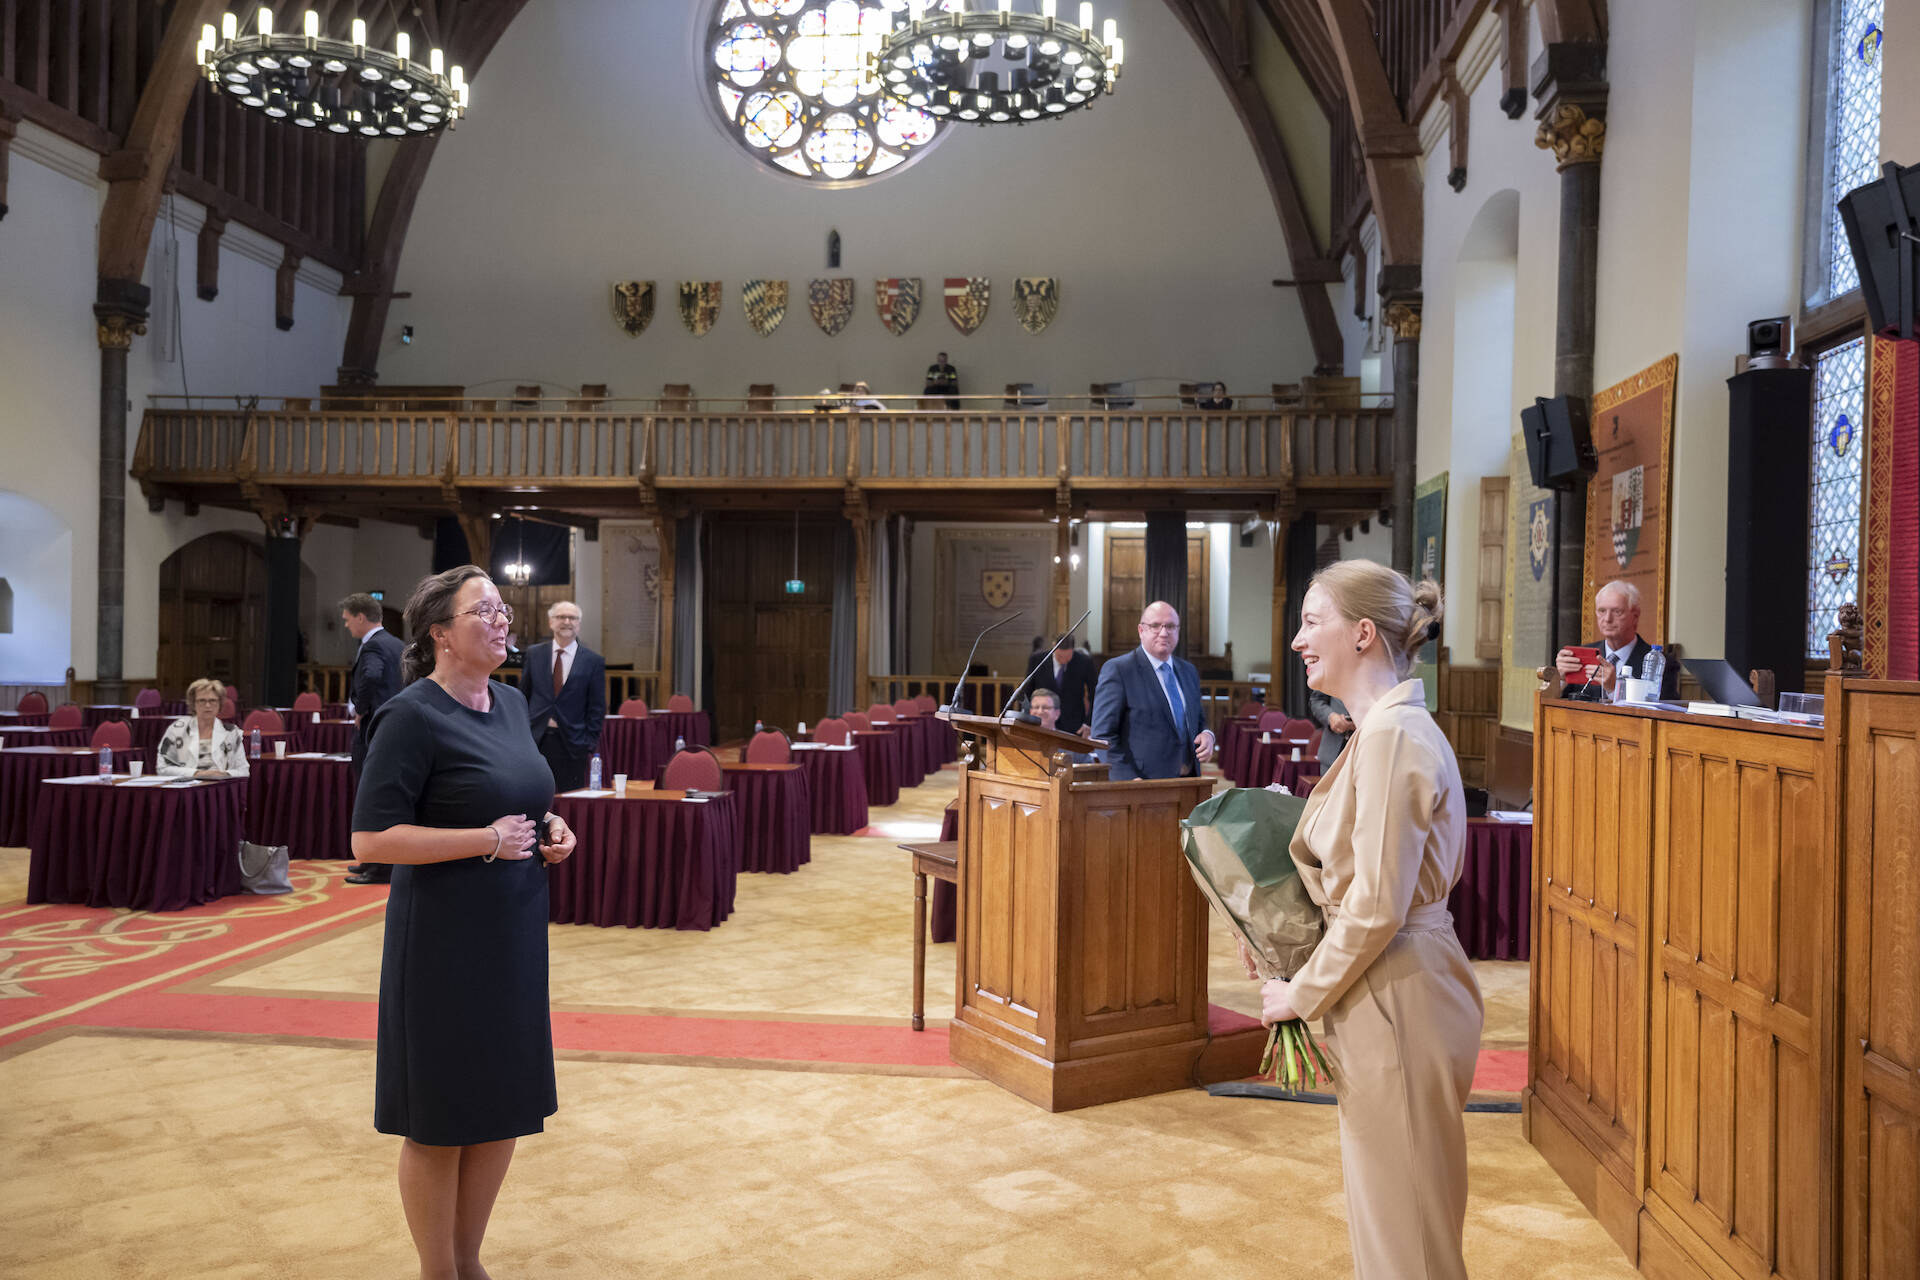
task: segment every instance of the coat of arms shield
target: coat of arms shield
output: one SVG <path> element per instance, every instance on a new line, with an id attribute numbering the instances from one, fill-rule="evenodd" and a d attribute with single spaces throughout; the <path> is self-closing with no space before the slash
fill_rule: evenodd
<path id="1" fill-rule="evenodd" d="M 818 326 L 829 336 L 837 336 L 845 327 L 852 314 L 855 299 L 853 278 L 819 278 L 810 281 L 808 297 L 810 314 Z"/>
<path id="2" fill-rule="evenodd" d="M 742 285 L 742 305 L 749 324 L 755 333 L 765 337 L 779 327 L 787 311 L 789 292 L 788 281 L 781 280 L 749 279 Z"/>
<path id="3" fill-rule="evenodd" d="M 944 297 L 946 314 L 962 335 L 969 335 L 976 330 L 984 320 L 988 309 L 991 283 L 984 277 L 950 277 L 944 279 Z"/>
<path id="4" fill-rule="evenodd" d="M 612 310 L 617 323 L 630 336 L 637 336 L 646 329 L 654 314 L 655 302 L 655 287 L 653 281 L 635 281 L 615 282 L 612 287 Z"/>
<path id="5" fill-rule="evenodd" d="M 722 293 L 722 283 L 718 281 L 682 281 L 679 285 L 679 309 L 682 321 L 688 330 L 696 336 L 704 335 L 712 328 L 719 315 Z"/>
<path id="6" fill-rule="evenodd" d="M 1036 334 L 1045 329 L 1057 313 L 1059 302 L 1059 291 L 1057 277 L 1017 277 L 1014 282 L 1014 308 L 1017 320 L 1027 332 Z"/>
<path id="7" fill-rule="evenodd" d="M 981 580 L 981 588 L 983 599 L 994 609 L 1004 608 L 1013 598 L 1015 583 L 1015 570 L 983 570 Z"/>
<path id="8" fill-rule="evenodd" d="M 920 278 L 886 278 L 876 280 L 876 304 L 880 319 L 887 331 L 896 336 L 902 335 L 913 325 L 919 313 L 922 299 L 922 282 Z"/>
<path id="9" fill-rule="evenodd" d="M 1527 540 L 1530 570 L 1534 581 L 1539 582 L 1549 570 L 1552 551 L 1551 497 L 1530 502 L 1528 513 Z"/>
<path id="10" fill-rule="evenodd" d="M 1612 483 L 1612 513 L 1611 528 L 1613 552 L 1618 565 L 1624 569 L 1632 559 L 1636 551 L 1644 517 L 1644 465 L 1636 465 L 1614 475 Z"/>

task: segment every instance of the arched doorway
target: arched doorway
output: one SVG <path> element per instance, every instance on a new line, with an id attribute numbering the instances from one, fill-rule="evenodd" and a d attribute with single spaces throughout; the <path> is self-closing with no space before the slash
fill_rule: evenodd
<path id="1" fill-rule="evenodd" d="M 194 680 L 208 676 L 240 689 L 242 698 L 259 693 L 264 653 L 266 568 L 260 539 L 231 531 L 203 535 L 173 552 L 160 564 L 157 675 L 161 688 L 178 693 Z"/>

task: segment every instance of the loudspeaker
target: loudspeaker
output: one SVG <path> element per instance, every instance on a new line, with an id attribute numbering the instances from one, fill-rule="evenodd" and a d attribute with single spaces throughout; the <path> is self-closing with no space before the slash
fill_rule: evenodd
<path id="1" fill-rule="evenodd" d="M 1592 444 L 1587 403 L 1583 398 L 1562 396 L 1552 399 L 1536 398 L 1534 405 L 1520 411 L 1532 482 L 1539 488 L 1571 490 L 1579 477 L 1592 474 L 1597 468 L 1597 455 Z"/>
<path id="2" fill-rule="evenodd" d="M 1809 563 L 1810 441 L 1812 425 L 1811 369 L 1750 369 L 1729 379 L 1730 415 L 1726 561 L 1725 659 L 1743 679 L 1755 668 L 1773 671 L 1779 692 L 1803 691 L 1807 618 L 1806 567 Z"/>
<path id="3" fill-rule="evenodd" d="M 1849 192 L 1838 205 L 1873 329 L 1888 336 L 1912 337 L 1917 299 L 1920 295 L 1920 223 L 1920 166 L 1903 167 L 1889 163 L 1883 168 L 1884 178 Z"/>

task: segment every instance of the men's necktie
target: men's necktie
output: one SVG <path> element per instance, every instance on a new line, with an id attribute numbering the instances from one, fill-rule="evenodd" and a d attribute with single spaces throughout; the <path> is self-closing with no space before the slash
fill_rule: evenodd
<path id="1" fill-rule="evenodd" d="M 1182 731 L 1184 716 L 1184 704 L 1174 676 L 1170 660 L 1160 666 L 1161 681 L 1167 693 L 1174 716 L 1176 732 Z"/>
<path id="2" fill-rule="evenodd" d="M 556 700 L 564 682 L 563 653 L 562 649 L 556 648 L 555 651 L 553 671 L 553 690 Z"/>

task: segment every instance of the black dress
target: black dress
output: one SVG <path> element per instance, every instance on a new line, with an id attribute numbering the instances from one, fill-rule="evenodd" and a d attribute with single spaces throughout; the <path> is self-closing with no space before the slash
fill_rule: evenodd
<path id="1" fill-rule="evenodd" d="M 544 864 L 537 854 L 527 860 L 487 862 L 478 857 L 424 865 L 395 865 L 387 911 L 379 1000 L 375 1129 L 435 1146 L 463 1146 L 537 1133 L 557 1107 L 548 1000 L 548 889 Z M 467 708 L 431 679 L 419 679 L 384 704 L 368 725 L 369 747 L 354 809 L 354 831 L 381 831 L 400 824 L 447 828 L 477 828 L 513 812 L 539 822 L 554 794 L 551 772 L 532 741 L 524 696 L 510 686 L 490 680 L 491 710 Z"/>

